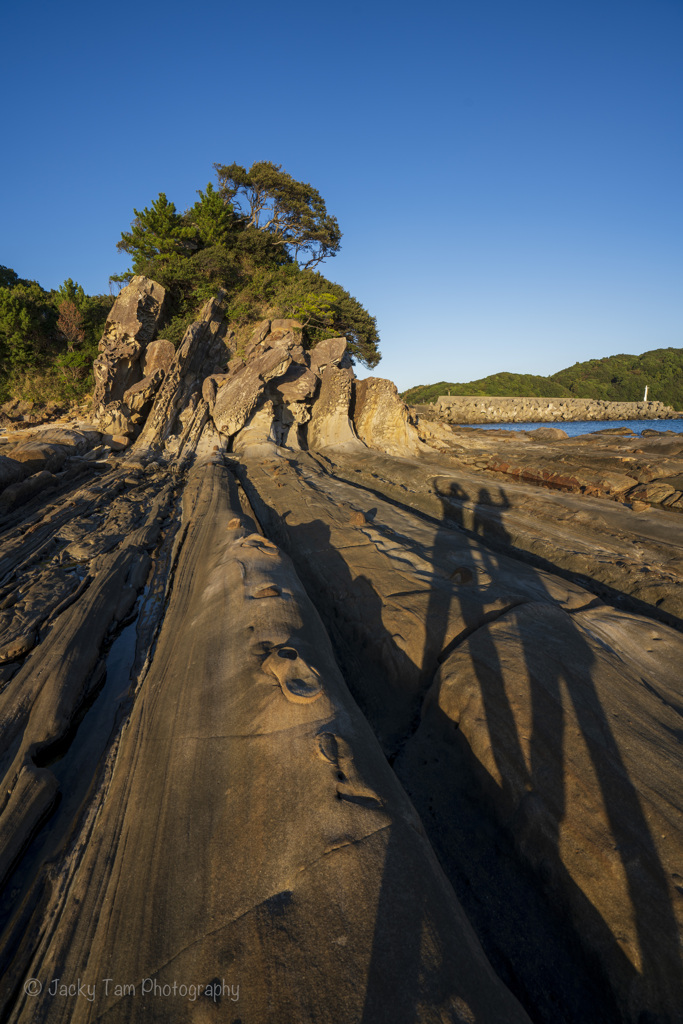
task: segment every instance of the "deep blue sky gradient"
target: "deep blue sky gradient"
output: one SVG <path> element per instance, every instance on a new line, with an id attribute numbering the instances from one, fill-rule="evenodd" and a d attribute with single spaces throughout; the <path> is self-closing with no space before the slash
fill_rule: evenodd
<path id="1" fill-rule="evenodd" d="M 114 246 L 134 215 L 163 191 L 183 210 L 213 176 L 212 164 L 271 159 L 320 190 L 344 231 L 341 254 L 320 268 L 361 300 L 378 319 L 384 357 L 374 374 L 393 378 L 401 388 L 441 380 L 469 380 L 501 369 L 546 374 L 588 357 L 683 345 L 683 135 L 683 3 L 679 0 L 494 0 L 326 5 L 305 0 L 248 4 L 149 2 L 125 8 L 64 0 L 62 4 L 16 4 L 4 10 L 0 262 L 49 288 L 72 276 L 90 293 L 108 291 L 108 277 L 128 264 Z"/>

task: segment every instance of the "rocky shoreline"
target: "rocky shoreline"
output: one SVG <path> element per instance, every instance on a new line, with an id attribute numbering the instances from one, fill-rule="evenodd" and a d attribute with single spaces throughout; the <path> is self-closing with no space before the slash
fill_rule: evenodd
<path id="1" fill-rule="evenodd" d="M 9 431 L 0 450 L 0 766 L 3 782 L 0 809 L 0 1007 L 7 1022 L 204 1022 L 229 1012 L 245 1024 L 439 1024 L 683 1022 L 682 754 L 683 570 L 683 437 L 611 431 L 569 439 L 557 427 L 521 432 L 462 430 L 408 411 L 389 380 L 356 380 L 343 337 L 306 347 L 297 321 L 265 320 L 240 333 L 226 322 L 220 295 L 208 303 L 176 352 L 159 334 L 165 301 L 160 285 L 137 277 L 114 304 L 100 347 L 91 413 Z M 140 997 L 141 978 L 166 986 L 226 982 L 239 986 L 239 1004 Z M 25 982 L 58 978 L 94 984 L 93 1000 L 34 998 Z"/>
<path id="2" fill-rule="evenodd" d="M 441 396 L 432 406 L 426 405 L 416 407 L 418 413 L 439 417 L 444 422 L 455 424 L 466 424 L 546 422 L 559 422 L 663 419 L 682 418 L 683 414 L 660 402 L 616 402 L 590 399 L 568 398 L 531 398 L 460 396 Z"/>

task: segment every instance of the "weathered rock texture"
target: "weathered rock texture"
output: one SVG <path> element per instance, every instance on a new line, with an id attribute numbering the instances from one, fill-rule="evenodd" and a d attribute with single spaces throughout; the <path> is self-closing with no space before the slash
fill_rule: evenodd
<path id="1" fill-rule="evenodd" d="M 120 401 L 127 389 L 141 379 L 142 372 L 140 364 L 147 345 L 153 338 L 163 314 L 165 299 L 165 289 L 155 282 L 137 275 L 120 293 L 109 315 L 99 347 L 100 354 L 95 361 L 93 370 L 95 379 L 94 405 L 97 412 L 110 403 Z"/>
<path id="2" fill-rule="evenodd" d="M 391 381 L 375 378 L 368 378 L 354 383 L 354 408 L 353 419 L 359 437 L 370 447 L 401 455 L 418 454 L 424 446 L 420 442 L 416 428 L 408 421 L 408 411 L 404 403 L 400 400 L 396 387 Z"/>
<path id="3" fill-rule="evenodd" d="M 434 410 L 448 422 L 466 424 L 505 422 L 538 422 L 652 419 L 669 418 L 676 415 L 675 410 L 661 402 L 613 402 L 604 400 L 572 398 L 532 398 L 457 396 L 441 396 L 434 405 Z"/>
<path id="4" fill-rule="evenodd" d="M 683 1020 L 681 953 L 683 820 L 680 786 L 683 545 L 675 501 L 651 505 L 683 479 L 679 438 L 620 434 L 573 442 L 553 430 L 506 442 L 497 435 L 412 422 L 390 381 L 355 381 L 343 338 L 306 350 L 298 322 L 264 320 L 245 341 L 226 324 L 220 295 L 208 303 L 174 354 L 147 329 L 137 370 L 107 414 L 127 420 L 126 436 L 93 427 L 36 429 L 11 436 L 0 456 L 0 770 L 1 1014 L 6 1021 L 122 1021 L 371 1024 L 652 1022 L 678 1024 Z M 145 281 L 115 322 L 143 323 L 139 305 L 157 286 Z M 105 379 L 121 382 L 128 372 L 114 346 Z"/>

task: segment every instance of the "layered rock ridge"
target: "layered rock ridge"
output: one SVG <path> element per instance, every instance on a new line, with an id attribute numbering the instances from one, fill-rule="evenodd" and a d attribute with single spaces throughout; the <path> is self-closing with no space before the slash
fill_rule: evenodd
<path id="1" fill-rule="evenodd" d="M 414 1022 L 682 1022 L 683 816 L 681 793 L 682 546 L 675 509 L 632 502 L 542 486 L 490 467 L 482 452 L 415 423 L 389 380 L 356 380 L 344 338 L 330 338 L 309 349 L 295 320 L 264 320 L 246 333 L 227 322 L 220 293 L 206 305 L 176 351 L 163 337 L 164 294 L 156 283 L 137 277 L 116 301 L 102 342 L 92 420 L 30 430 L 4 445 L 0 572 L 0 827 L 2 1015 L 6 1021 L 240 1021 L 244 1024 L 408 1024 Z M 92 990 L 92 997 L 48 991 L 54 978 Z M 564 440 L 525 439 L 537 453 Z"/>

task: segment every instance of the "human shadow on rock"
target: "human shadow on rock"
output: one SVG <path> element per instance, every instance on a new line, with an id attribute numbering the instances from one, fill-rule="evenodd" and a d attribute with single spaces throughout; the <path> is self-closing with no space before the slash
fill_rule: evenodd
<path id="1" fill-rule="evenodd" d="M 260 513 L 291 557 L 331 636 L 335 653 L 350 690 L 369 721 L 390 761 L 399 753 L 394 768 L 421 815 L 430 840 L 497 973 L 516 994 L 535 1021 L 553 1023 L 616 1020 L 614 1015 L 595 1013 L 608 1000 L 601 979 L 594 980 L 571 929 L 540 892 L 532 872 L 524 867 L 479 797 L 481 787 L 468 750 L 457 767 L 452 759 L 437 761 L 430 751 L 408 760 L 399 751 L 419 726 L 424 691 L 435 671 L 444 631 L 448 628 L 448 603 L 454 590 L 439 560 L 440 538 L 435 546 L 438 574 L 429 593 L 428 631 L 421 665 L 412 660 L 399 645 L 399 639 L 385 627 L 382 614 L 385 604 L 367 575 L 352 577 L 347 563 L 331 541 L 329 526 L 318 519 L 292 527 L 262 504 Z M 390 838 L 377 912 L 363 1023 L 385 1018 L 377 1015 L 386 1003 L 386 990 L 395 976 L 393 936 L 399 926 L 403 937 L 399 964 L 404 998 L 397 1021 L 411 1021 L 419 978 L 424 973 L 419 937 L 423 922 L 404 888 L 412 885 L 399 845 Z M 476 575 L 476 558 L 462 555 L 461 543 L 456 578 L 468 586 Z M 449 527 L 443 538 L 444 546 L 454 544 L 454 531 Z M 472 628 L 480 623 L 474 602 L 469 619 Z M 416 544 L 414 554 L 426 553 Z"/>
<path id="2" fill-rule="evenodd" d="M 442 669 L 428 698 L 421 726 L 396 767 L 422 815 L 439 821 L 438 797 L 411 783 L 419 757 L 426 762 L 437 751 L 438 771 L 427 772 L 440 788 L 442 804 L 451 787 L 460 785 L 454 774 L 467 762 L 487 803 L 549 898 L 558 903 L 583 941 L 587 955 L 597 957 L 609 975 L 621 1013 L 645 1023 L 675 1020 L 676 1007 L 683 1006 L 683 987 L 677 929 L 666 876 L 640 801 L 595 685 L 599 664 L 585 634 L 549 594 L 514 607 L 492 624 L 478 622 L 473 590 L 480 604 L 480 619 L 496 580 L 498 557 L 487 544 L 507 542 L 501 516 L 507 506 L 503 493 L 497 502 L 484 487 L 476 504 L 472 534 L 482 539 L 481 555 L 487 582 L 482 588 L 475 577 L 453 588 L 453 600 L 458 600 L 461 589 L 469 588 L 468 601 L 461 601 L 463 616 L 472 628 L 464 644 L 445 651 Z M 567 811 L 567 765 L 562 750 L 579 739 L 566 730 L 572 712 L 592 766 L 607 825 L 606 834 L 612 838 L 624 886 L 636 932 L 640 970 L 633 966 L 620 947 L 620 940 L 571 876 L 571 857 L 566 865 L 561 848 L 561 827 Z M 455 509 L 462 496 L 456 483 L 443 499 L 444 520 L 436 535 L 432 555 L 435 568 L 446 559 L 452 543 Z M 435 588 L 428 615 L 429 628 L 438 634 L 431 641 L 445 643 L 448 608 L 443 605 L 443 588 Z M 592 1020 L 615 1020 L 611 999 L 602 999 L 602 1009 L 593 1008 Z M 443 859 L 449 860 L 449 836 L 441 835 L 434 841 Z M 477 721 L 467 702 L 480 700 L 484 719 Z M 520 721 L 526 722 L 527 735 L 522 735 Z M 463 755 L 464 744 L 475 758 Z"/>

